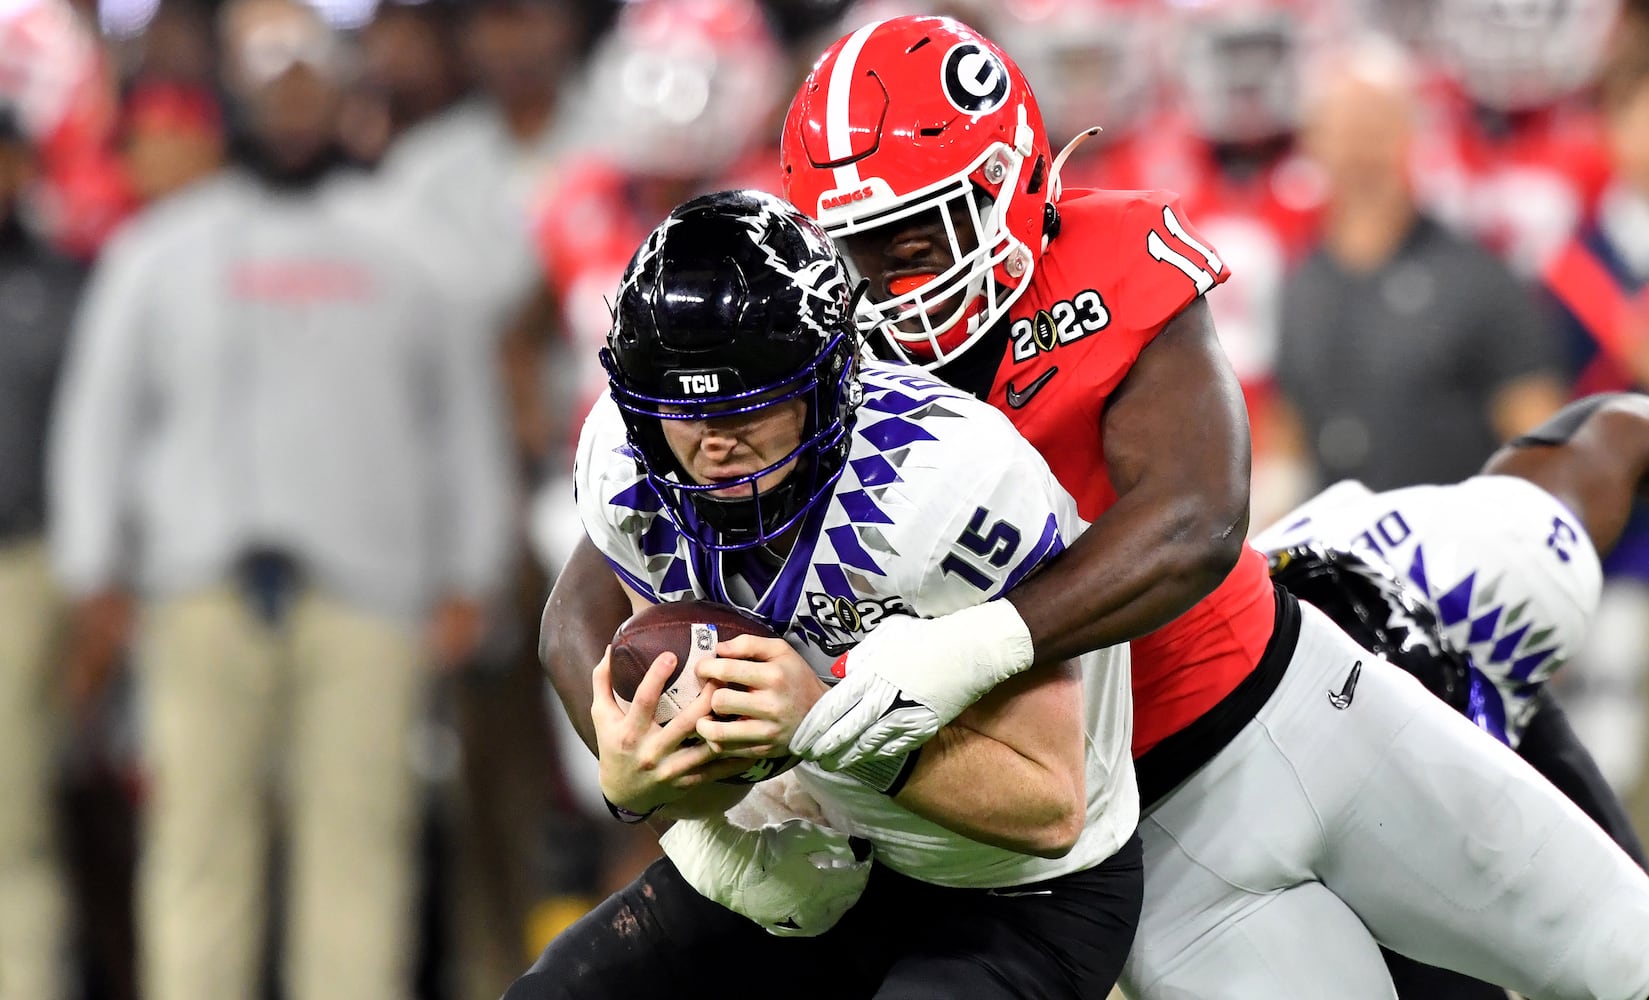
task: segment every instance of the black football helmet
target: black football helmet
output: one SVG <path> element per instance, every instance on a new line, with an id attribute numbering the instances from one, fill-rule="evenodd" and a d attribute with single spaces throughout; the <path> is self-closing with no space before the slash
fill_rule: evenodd
<path id="1" fill-rule="evenodd" d="M 1448 644 L 1436 615 L 1388 567 L 1376 565 L 1351 552 L 1314 545 L 1299 545 L 1270 554 L 1270 577 L 1300 600 L 1317 607 L 1360 645 L 1409 672 L 1446 703 L 1463 714 L 1469 711 L 1472 684 L 1469 658 Z"/>
<path id="2" fill-rule="evenodd" d="M 715 550 L 743 549 L 770 542 L 792 526 L 833 487 L 845 464 L 860 390 L 857 380 L 858 335 L 853 320 L 854 293 L 843 260 L 825 231 L 785 201 L 758 191 L 727 191 L 698 197 L 679 206 L 649 235 L 630 261 L 618 292 L 607 348 L 600 353 L 613 397 L 622 412 L 630 443 L 674 524 L 693 542 Z M 692 420 L 746 413 L 799 397 L 808 404 L 800 446 L 767 468 L 732 481 L 699 484 L 688 475 L 666 443 L 661 420 Z M 780 484 L 758 493 L 755 481 L 795 460 L 796 465 Z M 731 498 L 712 493 L 747 484 L 750 492 Z"/>

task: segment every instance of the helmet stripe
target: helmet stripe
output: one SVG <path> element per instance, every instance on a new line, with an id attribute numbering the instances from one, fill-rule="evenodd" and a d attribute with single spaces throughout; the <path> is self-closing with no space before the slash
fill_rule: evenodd
<path id="1" fill-rule="evenodd" d="M 849 113 L 851 101 L 851 90 L 856 74 L 856 64 L 861 51 L 870 36 L 884 21 L 878 20 L 861 27 L 850 36 L 842 47 L 832 68 L 827 93 L 826 120 L 827 154 L 832 161 L 845 159 L 852 154 L 852 142 Z M 835 185 L 838 189 L 859 186 L 861 180 L 856 163 L 849 163 L 833 168 Z"/>

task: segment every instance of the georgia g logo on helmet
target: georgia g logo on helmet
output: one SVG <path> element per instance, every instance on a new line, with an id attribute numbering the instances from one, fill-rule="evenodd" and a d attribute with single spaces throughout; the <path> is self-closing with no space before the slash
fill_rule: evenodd
<path id="1" fill-rule="evenodd" d="M 982 115 L 994 111 L 1006 102 L 1009 88 L 1009 75 L 1006 68 L 997 57 L 976 42 L 964 41 L 953 46 L 947 53 L 942 65 L 942 88 L 950 103 L 965 114 Z"/>

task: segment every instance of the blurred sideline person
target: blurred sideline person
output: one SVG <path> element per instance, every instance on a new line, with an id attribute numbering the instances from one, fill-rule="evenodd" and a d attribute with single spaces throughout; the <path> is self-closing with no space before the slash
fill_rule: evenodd
<path id="1" fill-rule="evenodd" d="M 452 38 L 457 20 L 452 0 L 436 0 L 422 3 L 390 2 L 380 3 L 360 33 L 361 73 L 348 95 L 340 123 L 340 139 L 354 161 L 375 165 L 404 133 L 446 111 L 460 97 L 462 85 L 458 51 Z"/>
<path id="2" fill-rule="evenodd" d="M 1493 0 L 1435 0 L 1430 9 L 1419 49 L 1437 69 L 1424 88 L 1425 113 L 1415 146 L 1414 174 L 1419 202 L 1446 224 L 1475 238 L 1500 257 L 1524 280 L 1532 280 L 1577 226 L 1591 216 L 1608 178 L 1608 164 L 1597 112 L 1589 94 L 1609 39 L 1616 31 L 1619 0 L 1529 0 L 1511 5 Z"/>
<path id="3" fill-rule="evenodd" d="M 1601 579 L 1600 562 L 1616 545 L 1635 502 L 1649 491 L 1649 396 L 1607 393 L 1579 401 L 1493 455 L 1478 474 L 1459 483 L 1417 486 L 1377 493 L 1352 480 L 1341 481 L 1308 501 L 1254 540 L 1272 558 L 1274 579 L 1327 613 L 1364 645 L 1410 671 L 1440 698 L 1517 752 L 1602 827 L 1641 869 L 1649 866 L 1640 840 L 1616 797 L 1549 691 L 1546 682 L 1583 649 L 1596 619 Z M 1503 989 L 1387 953 L 1399 996 L 1413 1000 L 1503 1000 Z"/>
<path id="4" fill-rule="evenodd" d="M 529 297 L 535 276 L 529 223 L 535 198 L 574 140 L 562 96 L 583 27 L 575 0 L 472 0 L 459 13 L 459 43 L 464 66 L 476 86 L 474 96 L 406 131 L 386 153 L 379 173 L 390 213 L 429 227 L 426 237 L 441 256 L 442 277 L 477 315 L 476 326 L 495 346 Z"/>
<path id="5" fill-rule="evenodd" d="M 52 249 L 26 218 L 28 190 L 37 170 L 34 156 L 4 111 L 0 111 L 0 646 L 0 922 L 0 1000 L 66 1000 L 66 906 L 52 796 L 63 705 L 59 653 L 63 606 L 50 574 L 46 540 L 45 453 L 51 404 L 74 310 L 84 278 L 84 267 Z"/>
<path id="6" fill-rule="evenodd" d="M 434 276 L 464 312 L 461 327 L 502 369 L 514 485 L 524 495 L 534 482 L 542 444 L 524 415 L 538 412 L 543 389 L 539 357 L 517 350 L 511 327 L 530 298 L 538 278 L 531 229 L 539 194 L 578 140 L 569 90 L 581 59 L 586 7 L 575 0 L 474 0 L 454 5 L 451 14 L 461 71 L 473 88 L 469 97 L 401 133 L 388 148 L 377 172 L 385 215 L 408 228 L 437 261 Z M 458 837 L 453 935 L 464 958 L 464 996 L 495 996 L 520 969 L 520 926 L 541 889 L 538 865 L 577 865 L 581 852 L 561 845 L 572 839 L 546 826 L 547 800 L 554 787 L 537 755 L 550 737 L 533 643 L 534 623 L 548 580 L 522 540 L 519 515 L 513 522 L 510 584 L 474 669 L 450 693 L 462 754 L 462 783 L 455 797 Z M 438 11 L 420 10 L 418 18 L 440 17 Z M 554 851 L 542 848 L 554 836 Z"/>
<path id="7" fill-rule="evenodd" d="M 740 190 L 703 196 L 676 208 L 636 251 L 617 296 L 610 346 L 601 353 L 612 384 L 587 417 L 578 452 L 579 511 L 592 541 L 637 612 L 655 603 L 704 598 L 744 608 L 780 636 L 730 638 L 681 668 L 694 674 L 670 689 L 679 709 L 661 729 L 654 713 L 677 658 L 661 654 L 630 702 L 617 701 L 605 656 L 591 675 L 601 790 L 618 820 L 673 819 L 661 840 L 668 856 L 555 940 L 508 999 L 715 997 L 727 990 L 714 967 L 809 998 L 1088 998 L 1110 990 L 1132 940 L 1141 882 L 1136 838 L 1137 797 L 1130 766 L 1127 646 L 1119 645 L 991 693 L 921 753 L 892 766 L 831 773 L 805 762 L 757 787 L 719 785 L 779 751 L 869 622 L 884 615 L 933 614 L 972 606 L 1043 566 L 1081 526 L 1074 503 L 1036 452 L 991 407 L 906 366 L 862 360 L 847 264 L 820 226 L 774 195 Z M 764 826 L 721 814 L 768 800 Z M 873 852 L 855 864 L 854 837 Z"/>
<path id="8" fill-rule="evenodd" d="M 50 492 L 55 567 L 74 604 L 80 683 L 95 687 L 127 633 L 136 635 L 149 792 L 143 835 L 139 911 L 143 995 L 153 1000 L 255 996 L 264 933 L 269 777 L 278 772 L 287 864 L 284 983 L 295 999 L 402 1000 L 407 994 L 416 876 L 412 853 L 419 798 L 406 750 L 430 680 L 430 661 L 453 668 L 471 654 L 508 545 L 508 480 L 495 368 L 481 338 L 461 328 L 421 259 L 410 258 L 404 235 L 372 221 L 363 182 L 340 175 L 334 128 L 349 54 L 311 8 L 287 0 L 238 0 L 220 11 L 228 91 L 241 124 L 232 167 L 134 221 L 104 253 L 77 324 L 53 434 Z"/>
<path id="9" fill-rule="evenodd" d="M 1298 436 L 1316 475 L 1327 481 L 1354 477 L 1375 489 L 1459 480 L 1476 468 L 1474 459 L 1550 416 L 1564 401 L 1553 336 L 1542 313 L 1506 267 L 1488 252 L 1447 230 L 1418 205 L 1409 179 L 1417 79 L 1407 57 L 1395 44 L 1376 38 L 1355 41 L 1326 60 L 1308 115 L 1303 144 L 1328 183 L 1321 243 L 1288 279 L 1283 290 L 1278 378 L 1298 424 Z"/>

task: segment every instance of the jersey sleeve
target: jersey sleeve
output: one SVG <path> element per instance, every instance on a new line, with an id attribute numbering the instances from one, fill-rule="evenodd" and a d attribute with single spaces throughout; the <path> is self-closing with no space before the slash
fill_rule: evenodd
<path id="1" fill-rule="evenodd" d="M 630 451 L 621 418 L 610 397 L 602 394 L 583 424 L 575 457 L 574 484 L 578 512 L 585 532 L 624 583 L 651 602 L 659 603 L 659 582 L 649 570 L 644 547 L 653 522 L 665 520 L 660 516 L 661 504 Z"/>
<path id="2" fill-rule="evenodd" d="M 1077 203 L 1068 222 L 1076 244 L 1065 249 L 1076 261 L 1075 284 L 1090 284 L 1102 299 L 1104 325 L 1081 354 L 1082 379 L 1093 390 L 1105 395 L 1121 381 L 1141 352 L 1169 322 L 1199 298 L 1229 278 L 1231 271 L 1210 242 L 1193 228 L 1176 194 L 1166 191 L 1096 192 Z M 1080 319 L 1090 312 L 1073 298 Z"/>
<path id="3" fill-rule="evenodd" d="M 936 505 L 930 557 L 916 565 L 922 576 L 907 592 L 912 610 L 924 617 L 939 616 L 1001 596 L 1059 553 L 1084 527 L 1071 496 L 1062 488 L 1042 458 L 1004 419 L 991 419 L 970 428 L 971 465 L 986 465 L 965 484 L 953 482 L 942 503 Z"/>
<path id="4" fill-rule="evenodd" d="M 1127 296 L 1118 300 L 1127 325 L 1143 330 L 1158 330 L 1185 307 L 1229 278 L 1232 272 L 1209 241 L 1193 228 L 1176 194 L 1166 191 L 1139 192 L 1127 204 L 1117 236 L 1116 251 L 1122 274 L 1121 285 Z"/>

